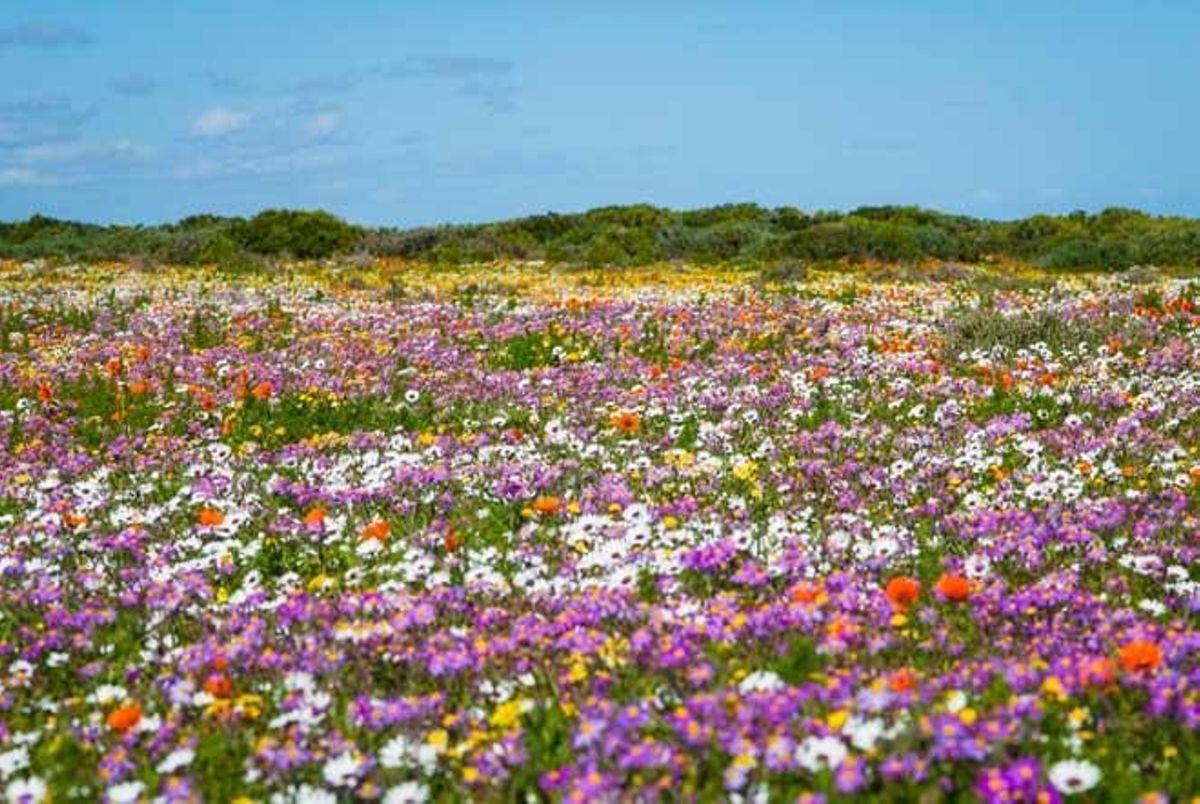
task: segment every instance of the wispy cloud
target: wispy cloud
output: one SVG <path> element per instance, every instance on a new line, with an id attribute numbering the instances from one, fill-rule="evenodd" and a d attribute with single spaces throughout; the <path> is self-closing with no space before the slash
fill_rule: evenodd
<path id="1" fill-rule="evenodd" d="M 29 23 L 16 26 L 0 27 L 0 47 L 56 48 L 88 45 L 94 41 L 91 35 L 85 30 L 75 25 L 48 23 Z"/>
<path id="2" fill-rule="evenodd" d="M 244 77 L 228 73 L 212 70 L 206 70 L 195 74 L 207 84 L 212 91 L 226 95 L 247 95 L 257 92 L 257 88 L 253 82 Z"/>
<path id="3" fill-rule="evenodd" d="M 93 115 L 93 110 L 77 108 L 67 100 L 50 97 L 34 97 L 16 101 L 0 102 L 0 148 L 18 148 L 51 142 L 59 142 L 76 138 L 85 122 Z"/>
<path id="4" fill-rule="evenodd" d="M 156 83 L 152 77 L 141 74 L 129 74 L 114 78 L 111 83 L 112 90 L 119 94 L 129 96 L 142 96 L 150 94 L 156 89 Z"/>
<path id="5" fill-rule="evenodd" d="M 326 139 L 336 131 L 340 124 L 340 115 L 336 112 L 326 111 L 315 114 L 304 121 L 302 127 L 304 134 L 311 139 L 319 140 Z"/>
<path id="6" fill-rule="evenodd" d="M 81 142 L 47 143 L 25 147 L 8 152 L 0 163 L 0 173 L 5 177 L 0 182 L 12 186 L 55 186 L 80 184 L 92 181 L 110 180 L 115 177 L 124 178 L 151 165 L 154 156 L 151 150 L 140 144 L 125 139 L 108 142 Z"/>
<path id="7" fill-rule="evenodd" d="M 315 76 L 297 82 L 292 88 L 293 92 L 303 95 L 342 95 L 353 91 L 357 86 L 359 79 L 358 74 L 352 71 L 345 71 L 340 73 Z"/>
<path id="8" fill-rule="evenodd" d="M 506 76 L 514 71 L 514 62 L 504 59 L 465 55 L 454 55 L 442 54 L 410 56 L 402 62 L 378 68 L 383 75 L 394 78 L 423 77 L 464 78 Z"/>
<path id="9" fill-rule="evenodd" d="M 458 93 L 463 96 L 477 101 L 490 111 L 494 113 L 505 113 L 513 111 L 516 107 L 517 88 L 510 83 L 502 81 L 471 81 L 461 86 Z"/>
<path id="10" fill-rule="evenodd" d="M 249 114 L 232 110 L 224 107 L 214 107 L 197 116 L 191 125 L 191 131 L 194 137 L 209 139 L 216 139 L 226 137 L 244 129 L 249 125 L 251 118 Z"/>
<path id="11" fill-rule="evenodd" d="M 518 87 L 508 78 L 515 71 L 515 63 L 508 59 L 470 55 L 442 54 L 412 55 L 400 62 L 375 67 L 372 72 L 385 78 L 400 79 L 427 79 L 459 82 L 456 91 L 458 95 L 478 102 L 491 113 L 505 113 L 515 110 Z"/>
<path id="12" fill-rule="evenodd" d="M 35 186 L 44 183 L 37 173 L 29 169 L 23 168 L 0 168 L 0 187 L 22 187 Z"/>

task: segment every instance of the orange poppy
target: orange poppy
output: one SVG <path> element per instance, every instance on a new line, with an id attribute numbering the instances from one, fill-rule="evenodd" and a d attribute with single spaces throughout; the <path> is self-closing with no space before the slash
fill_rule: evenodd
<path id="1" fill-rule="evenodd" d="M 140 380 L 135 380 L 130 383 L 129 388 L 130 393 L 134 395 L 141 395 L 145 393 L 149 390 L 149 385 L 146 381 L 138 379 Z"/>
<path id="2" fill-rule="evenodd" d="M 896 609 L 903 610 L 916 601 L 919 595 L 921 586 L 917 580 L 906 576 L 900 576 L 890 580 L 885 588 L 885 595 Z"/>
<path id="3" fill-rule="evenodd" d="M 380 520 L 371 523 L 364 528 L 361 533 L 362 540 L 374 539 L 385 543 L 390 536 L 391 528 L 388 522 Z"/>
<path id="4" fill-rule="evenodd" d="M 110 729 L 120 732 L 125 732 L 133 728 L 140 722 L 142 715 L 141 707 L 135 702 L 129 702 L 115 709 L 108 714 L 106 721 Z"/>
<path id="5" fill-rule="evenodd" d="M 462 541 L 461 537 L 457 531 L 452 529 L 447 531 L 443 539 L 445 550 L 449 553 L 453 553 L 457 551 L 461 545 Z"/>
<path id="6" fill-rule="evenodd" d="M 946 573 L 939 578 L 935 586 L 936 591 L 948 600 L 959 602 L 967 600 L 971 594 L 970 584 L 966 578 L 956 574 Z"/>
<path id="7" fill-rule="evenodd" d="M 221 526 L 225 521 L 225 514 L 220 510 L 215 508 L 205 507 L 200 510 L 197 519 L 198 525 L 209 527 Z"/>
<path id="8" fill-rule="evenodd" d="M 823 592 L 820 586 L 806 581 L 802 581 L 791 589 L 791 597 L 794 602 L 805 604 L 813 604 L 820 601 Z"/>
<path id="9" fill-rule="evenodd" d="M 220 699 L 228 698 L 232 696 L 233 688 L 232 683 L 228 676 L 221 673 L 213 673 L 206 678 L 203 684 L 203 689 L 215 698 Z"/>
<path id="10" fill-rule="evenodd" d="M 626 434 L 635 434 L 640 430 L 641 422 L 640 416 L 637 412 L 629 411 L 623 411 L 613 414 L 610 418 L 610 424 L 619 431 Z"/>
<path id="11" fill-rule="evenodd" d="M 122 363 L 120 359 L 116 357 L 112 357 L 106 363 L 106 370 L 109 376 L 114 379 L 120 376 L 122 372 Z"/>
<path id="12" fill-rule="evenodd" d="M 304 517 L 304 523 L 309 526 L 318 526 L 322 524 L 326 517 L 326 509 L 319 505 L 309 510 Z"/>
<path id="13" fill-rule="evenodd" d="M 1123 645 L 1119 650 L 1119 658 L 1124 667 L 1130 672 L 1153 671 L 1161 665 L 1163 660 L 1163 650 L 1157 643 L 1147 640 L 1133 640 Z"/>
<path id="14" fill-rule="evenodd" d="M 562 503 L 558 498 L 551 496 L 541 496 L 534 500 L 532 506 L 533 510 L 539 514 L 546 515 L 554 515 L 560 512 L 562 508 Z"/>
<path id="15" fill-rule="evenodd" d="M 53 385 L 48 382 L 44 381 L 39 383 L 38 388 L 38 398 L 40 402 L 45 403 L 50 402 L 54 397 L 54 392 Z"/>
<path id="16" fill-rule="evenodd" d="M 888 683 L 889 688 L 894 692 L 902 692 L 911 690 L 915 688 L 917 681 L 917 675 L 911 670 L 906 668 L 902 668 L 892 675 Z"/>
<path id="17" fill-rule="evenodd" d="M 271 397 L 273 393 L 273 388 L 270 382 L 264 381 L 256 384 L 252 391 L 254 398 L 261 401 Z"/>

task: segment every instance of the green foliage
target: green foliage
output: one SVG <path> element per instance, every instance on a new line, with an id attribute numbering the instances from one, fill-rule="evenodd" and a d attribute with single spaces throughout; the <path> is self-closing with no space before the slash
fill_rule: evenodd
<path id="1" fill-rule="evenodd" d="M 846 213 L 826 211 L 807 213 L 792 207 L 768 208 L 742 203 L 679 212 L 644 204 L 604 207 L 574 214 L 549 213 L 493 223 L 400 229 L 387 228 L 361 229 L 322 211 L 266 210 L 248 220 L 199 214 L 159 227 L 96 226 L 35 215 L 26 221 L 0 224 L 0 256 L 22 259 L 105 260 L 144 258 L 145 262 L 212 263 L 233 271 L 255 266 L 265 257 L 319 259 L 355 253 L 379 257 L 399 257 L 449 265 L 502 259 L 541 260 L 596 266 L 626 266 L 666 261 L 767 263 L 789 259 L 805 261 L 979 261 L 991 256 L 1031 262 L 1056 270 L 1124 270 L 1134 265 L 1200 266 L 1200 219 L 1157 217 L 1135 210 L 1114 207 L 1095 214 L 1039 215 L 1012 222 L 988 221 L 908 206 L 867 206 Z"/>
<path id="2" fill-rule="evenodd" d="M 267 210 L 260 213 L 248 221 L 234 225 L 232 232 L 234 239 L 249 251 L 266 255 L 287 255 L 302 259 L 322 259 L 347 250 L 358 240 L 358 229 L 324 211 Z"/>
<path id="3" fill-rule="evenodd" d="M 1114 335 L 1121 335 L 1127 339 L 1135 337 L 1139 334 L 1120 319 L 1110 317 L 1092 320 L 1068 318 L 1049 311 L 1008 315 L 992 310 L 973 310 L 962 313 L 951 320 L 946 329 L 944 350 L 946 362 L 958 363 L 958 355 L 978 350 L 1002 349 L 1010 355 L 1041 343 L 1057 354 L 1067 349 L 1077 349 L 1082 343 L 1095 348 Z"/>

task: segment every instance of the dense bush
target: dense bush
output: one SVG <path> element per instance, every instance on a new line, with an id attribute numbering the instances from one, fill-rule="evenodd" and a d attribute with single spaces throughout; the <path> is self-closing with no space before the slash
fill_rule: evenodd
<path id="1" fill-rule="evenodd" d="M 358 229 L 324 211 L 266 210 L 247 221 L 236 223 L 232 229 L 234 238 L 247 250 L 261 254 L 288 255 L 302 259 L 323 258 L 347 251 L 358 240 Z"/>
<path id="2" fill-rule="evenodd" d="M 1200 219 L 1157 217 L 1135 210 L 1111 208 L 1096 214 L 1038 215 L 1012 222 L 988 221 L 913 207 L 883 206 L 862 207 L 847 213 L 823 211 L 807 213 L 791 207 L 769 209 L 753 204 L 732 204 L 681 212 L 641 204 L 605 207 L 578 214 L 544 214 L 489 224 L 425 227 L 408 230 L 356 227 L 322 211 L 268 210 L 248 219 L 200 215 L 159 227 L 98 226 L 35 216 L 23 222 L 0 224 L 0 257 L 105 260 L 139 257 L 168 262 L 244 263 L 254 256 L 315 259 L 352 254 L 452 263 L 501 259 L 538 259 L 594 265 L 631 265 L 673 260 L 698 262 L 876 260 L 910 262 L 924 259 L 970 262 L 1004 256 L 1054 269 L 1123 270 L 1133 265 L 1200 266 Z"/>

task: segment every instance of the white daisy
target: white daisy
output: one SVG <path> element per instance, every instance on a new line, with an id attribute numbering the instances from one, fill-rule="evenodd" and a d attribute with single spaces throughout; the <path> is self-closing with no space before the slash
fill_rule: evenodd
<path id="1" fill-rule="evenodd" d="M 841 764 L 848 752 L 844 743 L 835 737 L 809 737 L 800 743 L 797 747 L 795 755 L 796 760 L 802 767 L 811 772 L 816 772 L 824 768 L 834 768 Z"/>
<path id="2" fill-rule="evenodd" d="M 1092 789 L 1101 780 L 1101 770 L 1095 765 L 1085 760 L 1063 760 L 1052 765 L 1048 772 L 1049 780 L 1059 792 L 1069 795 L 1086 791 Z"/>
<path id="3" fill-rule="evenodd" d="M 420 781 L 408 781 L 399 784 L 389 789 L 382 800 L 384 804 L 422 804 L 430 799 L 429 787 Z"/>

